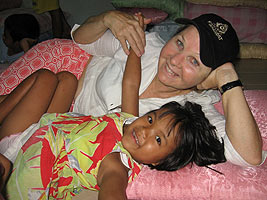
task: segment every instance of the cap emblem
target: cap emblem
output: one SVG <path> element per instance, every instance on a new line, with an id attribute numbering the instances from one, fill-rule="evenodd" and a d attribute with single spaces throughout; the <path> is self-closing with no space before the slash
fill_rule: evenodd
<path id="1" fill-rule="evenodd" d="M 227 24 L 223 24 L 218 22 L 214 23 L 210 21 L 208 21 L 208 24 L 211 28 L 216 36 L 217 36 L 218 40 L 223 40 L 222 35 L 226 33 L 228 29 L 228 25 Z"/>

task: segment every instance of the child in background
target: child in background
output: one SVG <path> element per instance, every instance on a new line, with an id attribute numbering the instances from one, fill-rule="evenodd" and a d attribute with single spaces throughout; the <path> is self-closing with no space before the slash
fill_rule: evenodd
<path id="1" fill-rule="evenodd" d="M 62 38 L 71 39 L 70 34 L 71 28 L 66 19 L 63 12 L 62 11 L 59 4 L 59 0 L 32 0 L 33 7 L 34 11 L 38 14 L 46 12 L 49 12 L 50 16 L 51 16 L 52 26 L 53 37 L 56 38 Z"/>
<path id="2" fill-rule="evenodd" d="M 21 56 L 26 52 L 34 45 L 38 42 L 38 40 L 40 33 L 40 27 L 38 22 L 34 16 L 30 14 L 14 14 L 9 16 L 5 19 L 4 26 L 4 31 L 3 36 L 2 38 L 4 43 L 7 48 L 7 52 L 3 52 L 2 59 L 1 57 L 2 62 L 11 64 L 13 62 L 18 58 Z"/>
<path id="3" fill-rule="evenodd" d="M 126 199 L 126 189 L 128 182 L 133 180 L 141 170 L 142 164 L 146 164 L 155 169 L 171 171 L 179 169 L 190 163 L 194 163 L 200 166 L 225 162 L 223 143 L 218 140 L 215 133 L 215 129 L 205 117 L 200 105 L 187 102 L 183 106 L 175 102 L 167 103 L 160 108 L 152 111 L 141 117 L 137 118 L 138 112 L 138 96 L 141 77 L 141 60 L 134 52 L 130 51 L 125 70 L 122 85 L 122 112 L 104 115 L 100 117 L 86 116 L 74 113 L 56 114 L 44 114 L 39 123 L 32 126 L 21 134 L 33 134 L 23 146 L 19 152 L 14 165 L 14 169 L 7 185 L 9 199 L 16 199 L 20 196 L 35 199 L 59 198 L 64 199 L 69 199 L 83 188 L 99 190 L 99 199 L 113 198 L 118 199 Z M 143 19 L 139 16 L 141 23 Z"/>

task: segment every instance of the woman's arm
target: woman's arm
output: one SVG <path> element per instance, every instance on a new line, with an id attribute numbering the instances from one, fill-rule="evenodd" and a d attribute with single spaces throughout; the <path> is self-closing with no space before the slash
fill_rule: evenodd
<path id="1" fill-rule="evenodd" d="M 235 87 L 231 89 L 226 91 L 222 96 L 222 100 L 223 106 L 226 122 L 226 132 L 233 146 L 245 161 L 252 165 L 257 165 L 261 163 L 262 159 L 262 140 L 261 135 L 255 120 L 251 112 L 241 87 Z M 208 78 L 197 87 L 200 89 L 206 89 L 215 87 L 220 88 L 227 83 L 238 80 L 238 76 L 232 63 L 226 63 L 212 72 Z"/>
<path id="2" fill-rule="evenodd" d="M 137 17 L 128 14 L 123 12 L 117 11 L 109 11 L 96 16 L 90 17 L 73 33 L 73 37 L 76 42 L 82 44 L 86 44 L 91 43 L 95 41 L 103 35 L 107 29 L 110 29 L 114 35 L 120 42 L 125 53 L 129 56 L 129 50 L 126 41 L 128 41 L 131 47 L 136 54 L 140 56 L 144 53 L 145 41 L 145 35 L 144 30 L 140 26 Z M 143 21 L 147 24 L 151 22 L 151 19 L 146 19 Z"/>

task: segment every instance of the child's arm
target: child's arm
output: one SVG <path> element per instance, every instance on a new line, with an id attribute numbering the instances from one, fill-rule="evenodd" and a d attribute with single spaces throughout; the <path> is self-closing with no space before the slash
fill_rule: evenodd
<path id="1" fill-rule="evenodd" d="M 126 64 L 123 78 L 122 83 L 122 112 L 126 112 L 134 115 L 135 116 L 139 116 L 139 89 L 141 81 L 141 58 L 136 55 L 132 49 L 130 49 L 130 53 L 127 60 Z M 144 20 L 140 13 L 136 15 L 139 17 L 139 22 L 142 27 L 144 26 Z"/>
<path id="2" fill-rule="evenodd" d="M 33 46 L 37 43 L 37 39 L 25 38 L 23 38 L 20 42 L 20 46 L 21 48 L 24 52 L 25 53 Z"/>
<path id="3" fill-rule="evenodd" d="M 101 163 L 98 174 L 97 179 L 97 183 L 100 188 L 98 199 L 101 200 L 101 199 L 110 200 L 126 200 L 127 198 L 126 194 L 126 190 L 128 183 L 128 169 L 122 164 L 119 153 L 112 153 L 108 155 L 105 158 Z"/>
<path id="4" fill-rule="evenodd" d="M 127 60 L 123 78 L 122 85 L 122 112 L 126 112 L 134 115 L 135 116 L 139 116 L 139 90 L 141 79 L 141 61 L 140 57 L 137 56 L 132 49 L 130 49 L 130 53 Z"/>

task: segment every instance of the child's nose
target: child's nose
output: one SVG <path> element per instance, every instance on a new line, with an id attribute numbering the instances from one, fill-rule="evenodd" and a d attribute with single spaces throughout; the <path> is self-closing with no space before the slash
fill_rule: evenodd
<path id="1" fill-rule="evenodd" d="M 154 132 L 153 128 L 149 127 L 143 127 L 141 132 L 143 140 L 144 139 L 146 139 L 154 135 L 155 135 L 155 130 Z"/>
<path id="2" fill-rule="evenodd" d="M 146 127 L 142 126 L 141 128 L 140 126 L 137 132 L 139 138 L 140 136 L 142 139 L 146 139 L 148 137 L 149 133 L 149 131 Z"/>

